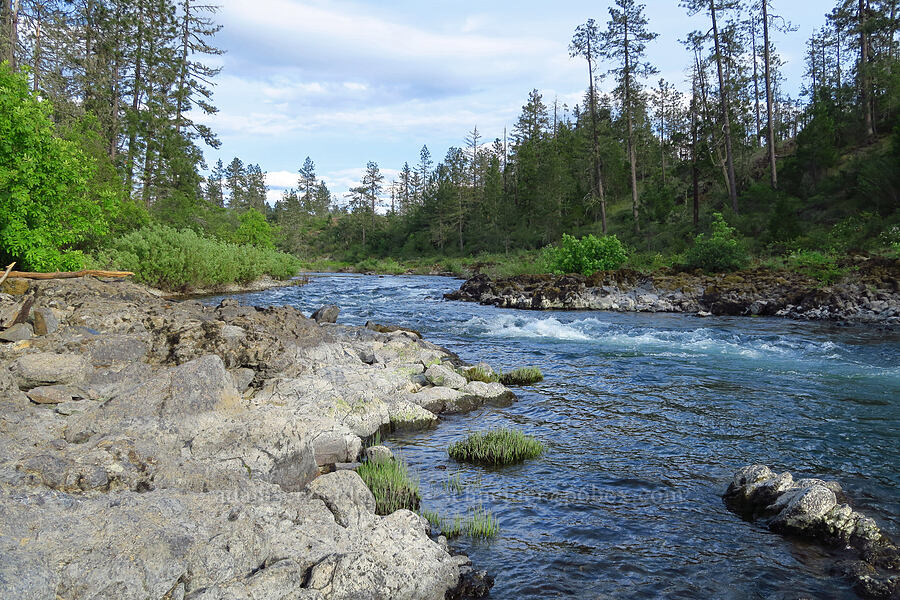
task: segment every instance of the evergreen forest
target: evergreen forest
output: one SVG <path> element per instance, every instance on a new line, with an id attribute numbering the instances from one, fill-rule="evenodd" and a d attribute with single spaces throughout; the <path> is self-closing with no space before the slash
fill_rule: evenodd
<path id="1" fill-rule="evenodd" d="M 297 184 L 269 205 L 264 168 L 247 157 L 207 164 L 203 152 L 220 146 L 216 134 L 196 116 L 216 113 L 218 7 L 193 0 L 2 0 L 0 62 L 0 262 L 34 270 L 72 270 L 89 266 L 133 269 L 143 281 L 171 288 L 249 280 L 265 273 L 286 278 L 302 267 L 400 271 L 412 268 L 458 272 L 490 266 L 505 274 L 554 270 L 546 261 L 563 239 L 616 236 L 623 252 L 621 264 L 644 271 L 673 266 L 719 270 L 758 264 L 778 268 L 810 260 L 836 265 L 854 254 L 900 254 L 900 17 L 897 0 L 838 0 L 807 43 L 803 88 L 792 98 L 774 36 L 797 33 L 778 13 L 779 0 L 682 0 L 683 11 L 704 18 L 704 30 L 685 31 L 681 40 L 689 60 L 682 81 L 665 81 L 646 54 L 657 34 L 648 7 L 631 0 L 615 0 L 606 12 L 575 27 L 567 43 L 571 59 L 584 66 L 584 94 L 572 107 L 532 89 L 509 131 L 483 132 L 474 124 L 443 157 L 434 157 L 427 146 L 397 169 L 399 176 L 389 181 L 373 159 L 349 194 L 337 198 L 317 174 L 314 147 L 297 158 Z M 720 236 L 735 244 L 739 257 L 721 266 L 698 258 L 698 244 Z"/>

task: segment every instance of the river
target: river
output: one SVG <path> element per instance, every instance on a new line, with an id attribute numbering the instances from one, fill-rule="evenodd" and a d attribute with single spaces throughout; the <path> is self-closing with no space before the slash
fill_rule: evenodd
<path id="1" fill-rule="evenodd" d="M 766 318 L 701 318 L 685 315 L 561 311 L 529 312 L 442 300 L 443 293 L 459 288 L 461 280 L 419 276 L 334 275 L 314 276 L 308 285 L 242 295 L 241 302 L 258 305 L 292 305 L 308 313 L 326 303 L 341 306 L 340 323 L 362 325 L 368 320 L 412 327 L 471 362 L 486 361 L 498 369 L 534 364 L 544 371 L 544 382 L 516 390 L 519 398 L 511 407 L 485 407 L 469 414 L 446 417 L 438 428 L 391 438 L 387 443 L 401 453 L 421 482 L 423 507 L 452 517 L 479 505 L 493 512 L 500 524 L 500 535 L 489 541 L 456 540 L 456 544 L 496 577 L 493 598 L 856 598 L 846 581 L 829 574 L 831 556 L 821 548 L 768 532 L 762 525 L 745 522 L 727 510 L 720 498 L 737 468 L 754 462 L 800 476 L 821 476 L 839 481 L 857 509 L 872 517 L 896 540 L 900 531 L 900 333 Z M 542 458 L 497 470 L 458 464 L 447 458 L 446 447 L 470 431 L 499 426 L 517 427 L 547 443 L 548 451 Z M 448 479 L 458 473 L 462 490 L 448 489 Z"/>

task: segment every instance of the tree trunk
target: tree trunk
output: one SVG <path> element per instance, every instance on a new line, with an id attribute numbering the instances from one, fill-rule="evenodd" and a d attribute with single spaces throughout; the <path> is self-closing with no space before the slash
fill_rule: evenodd
<path id="1" fill-rule="evenodd" d="M 753 60 L 753 80 L 754 94 L 755 112 L 756 134 L 756 142 L 757 146 L 761 145 L 762 133 L 761 127 L 760 104 L 760 94 L 758 76 L 758 54 L 755 24 L 755 20 L 752 13 L 750 17 Z"/>
<path id="2" fill-rule="evenodd" d="M 695 62 L 699 75 L 699 81 L 704 118 L 708 121 L 712 123 L 711 110 L 709 104 L 707 85 L 705 75 L 700 62 L 699 54 L 695 52 Z M 725 161 L 721 154 L 719 147 L 719 143 L 714 137 L 710 146 L 710 156 L 711 160 L 714 164 L 718 165 L 722 172 L 723 182 L 727 188 L 729 183 L 727 170 Z"/>
<path id="3" fill-rule="evenodd" d="M 737 190 L 732 147 L 731 129 L 726 90 L 723 72 L 721 51 L 717 24 L 715 0 L 710 0 L 710 8 L 715 46 L 717 70 L 720 89 L 720 97 L 721 113 L 725 138 L 727 171 L 729 192 L 729 196 L 734 213 L 738 215 L 738 207 Z"/>
<path id="4" fill-rule="evenodd" d="M 698 138 L 698 120 L 697 87 L 696 80 L 693 84 L 693 91 L 691 105 L 692 152 L 691 150 L 692 174 L 693 215 L 693 225 L 696 230 L 699 222 L 699 171 L 697 150 Z"/>
<path id="5" fill-rule="evenodd" d="M 181 62 L 179 75 L 178 90 L 176 96 L 176 134 L 180 134 L 182 126 L 182 122 L 183 104 L 186 97 L 185 87 L 187 83 L 187 69 L 189 53 L 190 11 L 190 0 L 184 0 L 183 4 L 184 10 L 182 33 Z"/>
<path id="6" fill-rule="evenodd" d="M 7 19 L 8 49 L 8 54 L 7 59 L 10 65 L 13 70 L 17 70 L 16 51 L 18 44 L 18 19 L 20 7 L 20 0 L 9 0 Z"/>
<path id="7" fill-rule="evenodd" d="M 37 8 L 36 13 L 35 36 L 33 62 L 33 91 L 36 95 L 39 90 L 39 83 L 41 72 L 41 49 L 42 19 L 41 8 Z"/>
<path id="8" fill-rule="evenodd" d="M 137 132 L 139 119 L 137 119 L 139 112 L 142 89 L 143 48 L 144 6 L 142 2 L 139 5 L 136 46 L 135 55 L 135 67 L 133 88 L 132 109 L 136 121 L 130 124 L 127 167 L 127 184 L 129 188 L 133 188 L 134 166 L 136 156 Z"/>
<path id="9" fill-rule="evenodd" d="M 632 208 L 634 223 L 634 230 L 636 234 L 640 233 L 639 216 L 639 200 L 637 186 L 636 161 L 636 155 L 634 145 L 633 124 L 630 89 L 631 83 L 631 75 L 627 17 L 626 17 L 624 33 L 624 69 L 623 73 L 624 79 L 624 109 L 626 114 L 627 128 L 627 143 L 629 156 L 631 176 Z M 622 15 L 628 15 L 624 11 Z"/>
<path id="10" fill-rule="evenodd" d="M 874 129 L 872 103 L 871 93 L 868 74 L 869 66 L 869 48 L 867 26 L 867 4 L 866 0 L 859 0 L 859 14 L 858 14 L 860 29 L 860 63 L 859 68 L 862 99 L 864 114 L 864 123 L 866 135 L 871 138 L 874 134 Z"/>
<path id="11" fill-rule="evenodd" d="M 766 96 L 767 124 L 767 140 L 768 154 L 770 166 L 770 179 L 772 189 L 777 189 L 777 168 L 776 164 L 774 130 L 773 117 L 773 107 L 772 90 L 770 68 L 770 47 L 768 31 L 768 19 L 767 4 L 768 0 L 762 0 L 763 27 L 764 45 L 764 72 Z"/>
<path id="12" fill-rule="evenodd" d="M 593 183 L 592 195 L 598 196 L 600 201 L 602 230 L 603 235 L 607 235 L 607 227 L 606 204 L 602 178 L 602 162 L 600 158 L 599 147 L 599 136 L 597 126 L 597 117 L 595 91 L 592 69 L 592 63 L 593 57 L 590 45 L 590 39 L 588 39 L 587 46 L 587 57 L 589 69 L 589 100 L 590 104 L 592 137 Z"/>

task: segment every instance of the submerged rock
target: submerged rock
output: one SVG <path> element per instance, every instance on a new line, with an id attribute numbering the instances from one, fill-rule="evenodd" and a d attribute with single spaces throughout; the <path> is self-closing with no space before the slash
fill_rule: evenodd
<path id="1" fill-rule="evenodd" d="M 777 475 L 765 465 L 749 465 L 738 470 L 723 497 L 727 507 L 747 520 L 764 519 L 771 530 L 814 540 L 832 547 L 854 552 L 859 558 L 836 565 L 836 570 L 849 577 L 858 591 L 866 597 L 878 599 L 891 599 L 900 597 L 900 550 L 877 526 L 874 520 L 855 511 L 847 504 L 842 502 L 842 493 L 839 484 L 819 479 L 804 479 L 796 480 L 787 472 Z"/>
<path id="2" fill-rule="evenodd" d="M 318 323 L 336 323 L 338 317 L 341 309 L 335 305 L 327 305 L 320 308 L 311 314 L 310 318 L 314 320 Z"/>

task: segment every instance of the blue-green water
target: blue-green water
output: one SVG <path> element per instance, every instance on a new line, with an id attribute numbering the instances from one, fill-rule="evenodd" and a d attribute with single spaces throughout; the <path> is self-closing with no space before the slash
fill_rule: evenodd
<path id="1" fill-rule="evenodd" d="M 538 365 L 547 377 L 541 384 L 518 390 L 518 401 L 509 407 L 487 407 L 466 415 L 447 417 L 437 429 L 393 438 L 388 444 L 400 450 L 421 481 L 424 507 L 451 516 L 481 504 L 499 519 L 500 535 L 489 542 L 458 541 L 477 565 L 495 574 L 494 598 L 855 598 L 846 582 L 829 574 L 831 555 L 818 547 L 770 533 L 762 526 L 742 521 L 725 508 L 720 498 L 737 467 L 757 462 L 801 476 L 819 475 L 840 481 L 856 508 L 873 517 L 895 540 L 900 532 L 900 334 L 880 330 L 781 320 L 583 312 L 526 312 L 441 300 L 461 282 L 448 278 L 332 275 L 313 278 L 309 285 L 240 296 L 244 302 L 260 305 L 291 304 L 307 312 L 329 302 L 343 307 L 339 322 L 362 325 L 367 319 L 412 327 L 471 362 L 483 360 L 498 368 Z M 516 426 L 546 442 L 548 454 L 525 464 L 495 470 L 453 463 L 445 448 L 467 432 L 497 426 Z M 463 492 L 446 489 L 449 476 L 459 472 Z"/>

